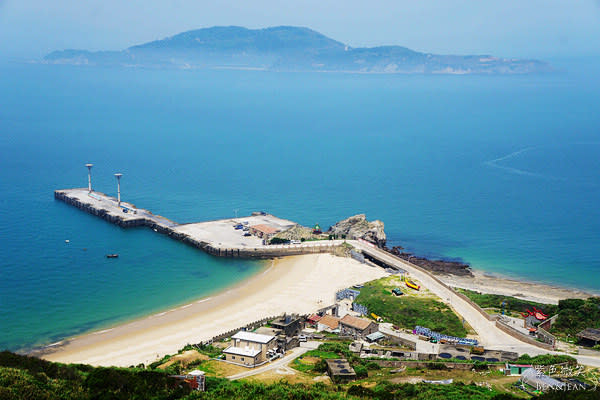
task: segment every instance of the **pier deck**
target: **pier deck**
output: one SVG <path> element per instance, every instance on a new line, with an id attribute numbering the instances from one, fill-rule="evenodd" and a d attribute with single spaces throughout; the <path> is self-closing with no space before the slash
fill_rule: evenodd
<path id="1" fill-rule="evenodd" d="M 180 224 L 124 201 L 119 205 L 117 199 L 100 192 L 94 192 L 89 193 L 87 188 L 55 190 L 55 198 L 125 228 L 144 226 L 201 249 L 216 256 L 259 258 L 268 258 L 281 256 L 328 252 L 345 242 L 339 240 L 306 242 L 301 244 L 291 245 L 264 245 L 262 239 L 253 235 L 244 237 L 244 230 L 237 230 L 233 227 L 238 224 L 244 224 L 244 226 L 267 225 L 283 231 L 296 225 L 293 221 L 282 219 L 269 214 L 265 214 L 196 223 Z"/>

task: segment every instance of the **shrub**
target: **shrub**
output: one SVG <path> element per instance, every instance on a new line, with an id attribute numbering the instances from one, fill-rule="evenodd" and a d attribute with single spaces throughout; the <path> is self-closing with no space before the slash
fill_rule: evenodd
<path id="1" fill-rule="evenodd" d="M 361 365 L 358 365 L 354 367 L 354 369 L 358 379 L 360 379 L 368 377 L 368 371 L 366 367 Z"/>
<path id="2" fill-rule="evenodd" d="M 375 362 L 370 362 L 365 365 L 366 369 L 371 370 L 377 370 L 381 369 L 380 365 Z"/>

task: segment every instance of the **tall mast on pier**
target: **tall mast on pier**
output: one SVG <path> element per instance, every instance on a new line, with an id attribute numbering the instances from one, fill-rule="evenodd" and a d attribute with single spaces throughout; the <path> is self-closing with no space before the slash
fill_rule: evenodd
<path id="1" fill-rule="evenodd" d="M 120 206 L 121 201 L 120 196 L 120 179 L 122 176 L 122 174 L 120 173 L 115 173 L 114 176 L 115 176 L 117 180 L 118 198 L 118 205 Z"/>
<path id="2" fill-rule="evenodd" d="M 88 169 L 88 192 L 90 193 L 92 192 L 91 175 L 91 169 L 93 166 L 94 165 L 89 163 L 85 165 Z"/>

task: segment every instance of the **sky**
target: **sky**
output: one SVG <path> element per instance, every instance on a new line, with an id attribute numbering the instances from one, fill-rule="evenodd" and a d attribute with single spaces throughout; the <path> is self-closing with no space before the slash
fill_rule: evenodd
<path id="1" fill-rule="evenodd" d="M 0 56 L 37 59 L 52 51 L 61 49 L 118 50 L 137 44 L 170 36 L 183 31 L 218 25 L 236 25 L 255 28 L 283 25 L 306 26 L 353 47 L 389 44 L 400 45 L 421 51 L 445 54 L 489 54 L 506 57 L 527 57 L 544 58 L 600 55 L 600 0 L 304 0 L 257 0 L 251 1 L 211 0 L 0 0 Z"/>

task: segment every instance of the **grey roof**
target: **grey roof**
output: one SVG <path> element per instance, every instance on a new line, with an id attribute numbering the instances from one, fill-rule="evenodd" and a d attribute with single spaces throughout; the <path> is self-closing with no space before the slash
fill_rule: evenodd
<path id="1" fill-rule="evenodd" d="M 265 344 L 270 342 L 271 340 L 275 339 L 275 336 L 269 335 L 260 334 L 252 332 L 243 331 L 239 331 L 234 336 L 233 334 L 232 339 L 238 339 L 246 341 Z"/>
<path id="2" fill-rule="evenodd" d="M 549 389 L 562 388 L 566 384 L 562 382 L 548 376 L 540 372 L 533 368 L 529 368 L 522 372 L 521 379 L 523 382 L 539 390 L 545 390 Z"/>
<path id="3" fill-rule="evenodd" d="M 223 353 L 233 354 L 243 356 L 254 357 L 260 353 L 260 350 L 259 350 L 252 348 L 247 347 L 241 348 L 243 347 L 237 347 L 231 346 L 222 351 L 224 352 Z"/>
<path id="4" fill-rule="evenodd" d="M 366 336 L 367 339 L 371 341 L 376 341 L 385 338 L 385 335 L 382 333 L 378 331 L 379 332 L 375 332 Z"/>
<path id="5" fill-rule="evenodd" d="M 577 334 L 578 337 L 587 339 L 595 341 L 600 341 L 600 329 L 587 328 Z"/>

